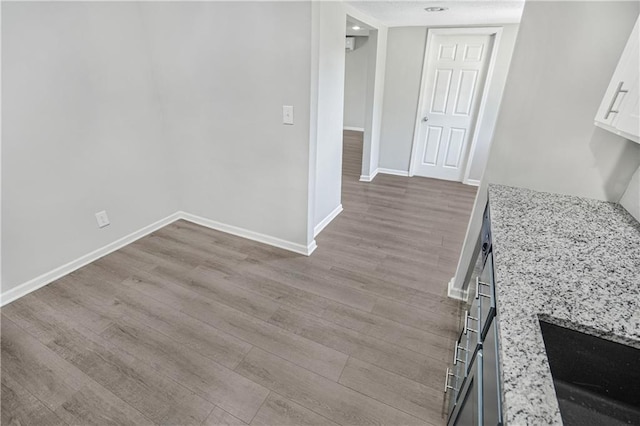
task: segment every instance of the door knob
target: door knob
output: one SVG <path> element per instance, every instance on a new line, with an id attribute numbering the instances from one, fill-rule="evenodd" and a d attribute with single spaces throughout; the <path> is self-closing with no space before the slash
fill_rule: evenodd
<path id="1" fill-rule="evenodd" d="M 428 121 L 428 117 L 426 116 L 422 118 L 422 122 L 427 122 Z"/>

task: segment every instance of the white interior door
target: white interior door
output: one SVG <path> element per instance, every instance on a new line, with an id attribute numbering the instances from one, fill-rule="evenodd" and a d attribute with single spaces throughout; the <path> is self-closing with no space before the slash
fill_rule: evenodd
<path id="1" fill-rule="evenodd" d="M 469 151 L 470 144 L 492 54 L 494 36 L 490 34 L 468 34 L 462 35 L 432 34 L 427 47 L 421 98 L 421 107 L 416 124 L 416 136 L 412 171 L 414 175 L 457 181 L 462 181 Z"/>

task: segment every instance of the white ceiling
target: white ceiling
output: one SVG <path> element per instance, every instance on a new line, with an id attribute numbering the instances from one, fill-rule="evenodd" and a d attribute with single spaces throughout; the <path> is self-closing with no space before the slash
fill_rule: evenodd
<path id="1" fill-rule="evenodd" d="M 372 28 L 365 24 L 352 19 L 347 19 L 346 24 L 346 36 L 368 36 L 369 32 Z M 355 26 L 361 27 L 357 30 L 353 29 L 354 25 Z"/>
<path id="2" fill-rule="evenodd" d="M 501 0 L 495 1 L 471 0 L 418 1 L 414 0 L 396 1 L 380 1 L 353 0 L 347 1 L 351 6 L 389 26 L 451 26 L 519 23 L 524 5 L 524 0 Z M 427 12 L 423 9 L 433 6 L 449 7 L 449 10 L 442 12 Z"/>

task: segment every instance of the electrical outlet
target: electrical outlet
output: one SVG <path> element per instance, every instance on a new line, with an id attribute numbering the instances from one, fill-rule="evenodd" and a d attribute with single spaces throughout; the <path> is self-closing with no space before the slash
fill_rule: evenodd
<path id="1" fill-rule="evenodd" d="M 95 214 L 96 218 L 99 228 L 107 227 L 110 223 L 106 211 L 102 211 L 98 212 Z"/>
<path id="2" fill-rule="evenodd" d="M 294 119 L 293 115 L 294 111 L 293 110 L 293 106 L 283 106 L 283 124 L 293 125 L 294 123 Z"/>

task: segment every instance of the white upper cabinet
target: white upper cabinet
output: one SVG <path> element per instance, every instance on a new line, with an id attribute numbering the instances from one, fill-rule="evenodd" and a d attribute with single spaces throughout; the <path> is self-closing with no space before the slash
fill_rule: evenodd
<path id="1" fill-rule="evenodd" d="M 595 119 L 595 124 L 600 127 L 622 136 L 640 144 L 640 37 L 640 17 L 636 22 L 634 28 L 622 54 L 603 99 Z"/>

